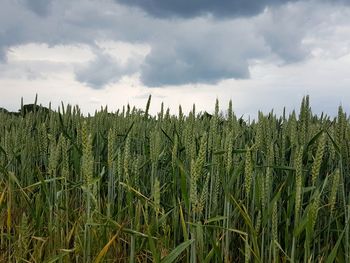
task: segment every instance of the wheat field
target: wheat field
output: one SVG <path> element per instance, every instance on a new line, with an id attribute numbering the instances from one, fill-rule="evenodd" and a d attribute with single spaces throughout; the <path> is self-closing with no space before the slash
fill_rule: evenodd
<path id="1" fill-rule="evenodd" d="M 162 106 L 156 117 L 149 114 L 151 96 L 143 110 L 128 105 L 119 111 L 111 113 L 104 107 L 92 116 L 83 116 L 78 106 L 62 106 L 55 111 L 34 105 L 33 110 L 25 110 L 23 105 L 18 115 L 0 110 L 0 262 L 253 262 L 350 262 L 349 204 L 350 132 L 349 120 L 340 106 L 337 118 L 313 114 L 309 104 L 309 97 L 304 97 L 298 112 L 278 116 L 272 111 L 266 115 L 260 111 L 256 120 L 248 121 L 235 115 L 231 101 L 228 109 L 220 109 L 218 100 L 213 114 L 196 112 L 195 108 L 186 116 L 180 106 L 177 114 L 172 114 Z"/>

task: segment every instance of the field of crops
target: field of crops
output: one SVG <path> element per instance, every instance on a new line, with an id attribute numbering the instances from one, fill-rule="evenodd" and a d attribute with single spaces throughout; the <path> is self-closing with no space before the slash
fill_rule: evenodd
<path id="1" fill-rule="evenodd" d="M 0 262 L 273 262 L 350 262 L 350 234 L 349 230 L 350 208 L 349 177 L 350 159 L 350 123 L 340 106 L 337 118 L 313 115 L 309 105 L 309 97 L 304 97 L 299 112 L 277 116 L 272 112 L 266 115 L 259 113 L 257 120 L 250 121 L 235 116 L 231 102 L 228 109 L 220 109 L 217 100 L 214 114 L 197 113 L 195 108 L 186 116 L 181 109 L 174 116 L 162 107 L 156 117 L 148 113 L 151 97 L 143 110 L 127 107 L 111 114 L 106 108 L 96 112 L 93 117 L 84 117 L 78 107 L 62 106 L 56 111 L 34 106 L 31 111 L 22 110 L 18 115 L 0 111 Z"/>

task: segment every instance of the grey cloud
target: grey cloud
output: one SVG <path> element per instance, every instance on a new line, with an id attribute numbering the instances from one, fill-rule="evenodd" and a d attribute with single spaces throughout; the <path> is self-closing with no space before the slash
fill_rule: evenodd
<path id="1" fill-rule="evenodd" d="M 95 52 L 96 58 L 85 66 L 79 67 L 76 71 L 76 79 L 80 82 L 84 83 L 90 87 L 96 89 L 100 89 L 111 83 L 119 81 L 123 76 L 132 74 L 137 72 L 139 66 L 136 58 L 132 58 L 128 60 L 125 64 L 122 64 L 111 56 L 102 52 L 103 51 L 99 50 Z"/>
<path id="2" fill-rule="evenodd" d="M 95 88 L 101 88 L 109 83 L 117 81 L 124 75 L 132 74 L 138 71 L 144 84 L 150 86 L 162 86 L 192 83 L 215 83 L 221 80 L 231 78 L 249 78 L 249 61 L 277 58 L 286 63 L 290 63 L 303 60 L 310 54 L 310 50 L 301 42 L 318 24 L 327 20 L 336 7 L 317 1 L 292 1 L 284 6 L 285 1 L 280 0 L 248 1 L 224 1 L 220 5 L 213 1 L 204 0 L 199 7 L 199 1 L 185 1 L 189 5 L 187 17 L 216 10 L 214 15 L 233 11 L 231 18 L 222 20 L 206 16 L 187 19 L 161 19 L 146 15 L 144 12 L 126 5 L 120 5 L 114 1 L 89 1 L 81 0 L 71 1 L 65 0 L 59 1 L 53 0 L 45 7 L 44 0 L 39 0 L 30 6 L 35 12 L 28 12 L 30 0 L 25 0 L 26 6 L 21 1 L 3 0 L 0 12 L 0 59 L 6 59 L 5 50 L 12 46 L 34 42 L 39 43 L 46 43 L 50 45 L 84 43 L 95 49 L 96 41 L 105 40 L 123 41 L 133 43 L 145 43 L 151 46 L 151 51 L 140 67 L 139 62 L 131 61 L 126 65 L 122 65 L 106 54 L 97 54 L 96 60 L 83 67 L 76 70 L 76 79 Z M 159 12 L 165 9 L 164 14 L 179 15 L 185 5 L 184 1 L 150 1 L 142 2 L 152 4 Z M 259 14 L 252 17 L 236 17 L 243 14 Z M 133 0 L 133 4 L 144 5 L 141 1 Z M 274 6 L 261 13 L 266 5 Z M 331 0 L 321 0 L 326 2 Z"/>
<path id="3" fill-rule="evenodd" d="M 178 25 L 167 32 L 166 38 L 158 38 L 156 43 L 152 43 L 152 50 L 146 58 L 141 71 L 141 80 L 148 86 L 157 86 L 178 85 L 190 83 L 216 83 L 222 80 L 231 78 L 240 79 L 249 78 L 249 64 L 255 60 L 269 60 L 284 64 L 293 63 L 302 61 L 310 55 L 311 48 L 303 44 L 303 39 L 327 17 L 327 12 L 334 11 L 323 6 L 314 6 L 314 2 L 300 2 L 267 10 L 258 16 L 251 18 L 234 19 L 221 21 L 202 18 L 178 21 Z"/>
<path id="4" fill-rule="evenodd" d="M 263 37 L 266 44 L 270 49 L 271 53 L 277 56 L 285 63 L 291 63 L 303 61 L 310 56 L 312 47 L 308 46 L 303 43 L 305 38 L 309 37 L 316 33 L 320 29 L 320 25 L 324 26 L 326 22 L 327 24 L 332 20 L 331 16 L 338 13 L 339 9 L 335 6 L 324 4 L 315 5 L 316 1 L 306 1 L 290 5 L 283 6 L 268 11 L 268 15 L 264 14 L 256 18 L 256 32 Z"/>
<path id="5" fill-rule="evenodd" d="M 255 15 L 263 11 L 267 6 L 274 6 L 291 2 L 296 0 L 258 0 L 260 1 L 252 0 L 224 0 L 220 1 L 204 0 L 196 0 L 192 1 L 184 0 L 180 0 L 176 1 L 172 0 L 119 0 L 118 2 L 129 5 L 138 7 L 150 14 L 159 17 L 177 16 L 178 17 L 190 17 L 199 16 L 205 14 L 212 14 L 215 16 L 233 17 L 244 16 L 250 16 Z"/>
<path id="6" fill-rule="evenodd" d="M 10 47 L 14 46 L 28 43 L 33 42 L 44 42 L 48 43 L 50 40 L 50 35 L 52 35 L 55 28 L 53 21 L 42 21 L 41 17 L 32 12 L 28 12 L 26 5 L 24 2 L 4 0 L 1 5 L 0 14 L 0 22 L 1 26 L 0 33 L 0 50 L 7 52 Z M 3 59 L 6 59 L 6 56 L 2 56 Z"/>
<path id="7" fill-rule="evenodd" d="M 298 4 L 292 6 L 286 6 L 276 9 L 269 10 L 268 14 L 260 15 L 262 16 L 256 18 L 256 27 L 255 29 L 258 34 L 262 36 L 266 44 L 270 49 L 271 53 L 276 55 L 285 63 L 291 63 L 300 61 L 309 55 L 309 51 L 306 47 L 302 45 L 302 41 L 308 30 L 313 27 L 313 24 L 318 24 L 318 19 L 314 16 L 319 10 L 313 14 L 308 3 Z M 312 25 L 308 22 L 311 16 Z"/>
<path id="8" fill-rule="evenodd" d="M 51 7 L 52 1 L 50 0 L 23 0 L 24 3 L 26 7 L 36 14 L 40 16 L 45 16 L 49 14 Z"/>
<path id="9" fill-rule="evenodd" d="M 191 1 L 185 0 L 176 0 L 178 1 L 170 0 L 115 0 L 116 2 L 131 6 L 137 7 L 152 15 L 152 16 L 164 18 L 171 17 L 176 17 L 189 18 L 203 15 L 210 14 L 217 18 L 252 16 L 259 14 L 267 7 L 278 7 L 285 4 L 296 2 L 303 2 L 303 0 L 223 0 L 219 1 L 205 0 L 195 0 Z M 350 4 L 349 0 L 319 0 L 318 3 L 343 4 Z"/>
<path id="10" fill-rule="evenodd" d="M 190 83 L 216 83 L 223 79 L 233 78 L 240 79 L 249 77 L 248 60 L 257 57 L 263 57 L 269 52 L 262 38 L 251 32 L 253 25 L 246 21 L 237 21 L 229 23 L 222 22 L 217 24 L 209 22 L 204 19 L 199 19 L 196 21 L 186 22 L 170 35 L 166 39 L 162 39 L 152 45 L 152 50 L 146 58 L 141 69 L 141 79 L 144 84 L 148 86 L 155 86 L 178 85 Z M 191 30 L 196 27 L 195 31 Z"/>

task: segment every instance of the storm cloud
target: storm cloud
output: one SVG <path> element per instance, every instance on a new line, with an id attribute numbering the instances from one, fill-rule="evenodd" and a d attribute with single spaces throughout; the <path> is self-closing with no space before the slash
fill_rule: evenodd
<path id="1" fill-rule="evenodd" d="M 339 9 L 336 5 L 330 5 L 328 0 L 312 1 L 267 0 L 261 1 L 246 0 L 232 1 L 225 0 L 220 2 L 208 1 L 133 0 L 129 1 L 123 0 L 89 1 L 85 0 L 69 1 L 22 0 L 18 1 L 3 0 L 0 12 L 0 60 L 6 64 L 6 55 L 11 52 L 11 48 L 29 43 L 44 43 L 50 46 L 63 45 L 87 45 L 95 53 L 95 58 L 86 64 L 74 66 L 75 79 L 80 82 L 94 89 L 99 89 L 119 81 L 124 76 L 137 75 L 143 84 L 150 87 L 158 87 L 201 83 L 214 84 L 227 79 L 248 79 L 251 74 L 250 69 L 255 63 L 270 62 L 280 65 L 301 62 L 310 57 L 312 52 L 318 46 L 307 44 L 305 40 L 316 36 L 314 32 L 319 32 L 323 24 L 332 22 Z M 97 45 L 101 41 L 120 41 L 132 45 L 141 43 L 150 46 L 150 52 L 144 57 L 134 57 L 123 64 Z M 340 5 L 347 1 L 337 0 Z"/>
<path id="2" fill-rule="evenodd" d="M 164 18 L 175 17 L 190 18 L 209 14 L 217 18 L 226 18 L 245 17 L 254 16 L 262 12 L 267 8 L 274 8 L 294 2 L 306 1 L 302 0 L 229 0 L 214 1 L 208 0 L 195 0 L 191 1 L 185 0 L 180 0 L 176 1 L 170 0 L 114 0 L 125 5 L 137 7 L 156 17 Z M 345 4 L 349 4 L 349 0 L 319 0 L 318 3 Z"/>
<path id="3" fill-rule="evenodd" d="M 184 0 L 175 1 L 171 0 L 118 0 L 118 2 L 128 5 L 139 7 L 152 15 L 163 18 L 171 16 L 188 18 L 202 15 L 211 14 L 217 17 L 228 17 L 251 16 L 255 15 L 263 11 L 265 7 L 275 6 L 294 1 L 292 0 L 262 0 L 258 1 L 254 0 L 225 0 L 218 2 L 210 0 L 196 0 L 192 1 Z"/>
<path id="4" fill-rule="evenodd" d="M 248 61 L 253 58 L 266 56 L 269 52 L 262 37 L 253 33 L 254 25 L 244 20 L 229 23 L 209 21 L 203 18 L 199 18 L 191 21 L 184 21 L 171 31 L 164 38 L 157 42 L 153 43 L 151 52 L 149 53 L 141 67 L 141 79 L 144 84 L 148 86 L 179 85 L 190 83 L 215 83 L 223 79 L 232 78 L 240 79 L 249 77 Z M 197 30 L 190 30 L 195 27 Z"/>

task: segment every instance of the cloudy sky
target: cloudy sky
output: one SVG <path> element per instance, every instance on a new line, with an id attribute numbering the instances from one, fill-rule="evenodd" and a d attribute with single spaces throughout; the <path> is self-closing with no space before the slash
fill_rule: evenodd
<path id="1" fill-rule="evenodd" d="M 348 112 L 350 108 L 350 0 L 224 0 L 218 1 L 202 0 L 29 0 L 0 0 L 0 106 L 12 110 L 17 110 L 22 96 L 25 103 L 32 103 L 37 92 L 40 103 L 47 106 L 50 100 L 55 108 L 61 103 L 79 104 L 85 114 L 108 104 L 109 110 L 115 110 L 128 103 L 141 107 L 145 106 L 148 95 L 152 95 L 152 113 L 158 110 L 162 101 L 175 114 L 180 103 L 187 112 L 195 102 L 198 110 L 212 111 L 217 97 L 220 101 L 222 108 L 226 108 L 231 98 L 237 114 L 254 117 L 259 109 L 267 112 L 273 108 L 280 113 L 285 105 L 287 110 L 298 109 L 301 98 L 309 93 L 314 112 L 324 112 L 333 115 L 341 103 Z"/>

